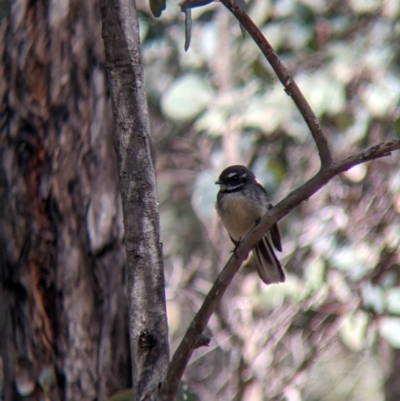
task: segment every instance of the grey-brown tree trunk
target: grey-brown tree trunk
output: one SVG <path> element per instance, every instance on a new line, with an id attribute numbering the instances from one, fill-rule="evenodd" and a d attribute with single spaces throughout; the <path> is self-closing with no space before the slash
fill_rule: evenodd
<path id="1" fill-rule="evenodd" d="M 156 188 L 155 171 L 153 163 L 149 120 L 142 62 L 138 15 L 135 0 L 99 0 L 103 27 L 102 31 L 107 64 L 115 125 L 115 140 L 124 219 L 127 260 L 127 276 L 129 300 L 129 324 L 132 355 L 133 396 L 135 400 L 159 400 L 159 390 L 163 383 L 169 360 L 168 328 L 167 324 L 164 277 L 159 215 Z"/>
<path id="2" fill-rule="evenodd" d="M 4 379 L 2 400 L 13 401 L 28 395 L 25 400 L 81 400 L 104 400 L 110 393 L 129 386 L 131 382 L 128 328 L 128 305 L 125 280 L 122 211 L 120 206 L 116 163 L 112 133 L 112 116 L 104 61 L 100 17 L 98 3 L 60 0 L 44 1 L 16 0 L 7 24 L 3 24 L 0 34 L 0 105 L 1 109 L 0 154 L 0 348 Z"/>

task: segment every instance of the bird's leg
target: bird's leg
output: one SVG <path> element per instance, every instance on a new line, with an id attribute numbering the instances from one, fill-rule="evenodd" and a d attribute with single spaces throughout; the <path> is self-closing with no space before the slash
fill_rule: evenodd
<path id="1" fill-rule="evenodd" d="M 232 239 L 234 238 L 230 237 L 235 246 L 235 248 L 230 252 L 234 254 L 237 259 L 238 257 L 236 253 L 236 251 L 241 242 L 241 238 L 237 241 L 236 241 Z"/>

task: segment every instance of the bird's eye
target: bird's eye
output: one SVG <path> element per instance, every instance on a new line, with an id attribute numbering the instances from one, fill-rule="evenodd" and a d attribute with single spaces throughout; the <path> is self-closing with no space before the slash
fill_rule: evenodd
<path id="1" fill-rule="evenodd" d="M 228 178 L 232 180 L 237 180 L 238 178 L 238 174 L 236 173 L 232 173 L 228 175 Z"/>

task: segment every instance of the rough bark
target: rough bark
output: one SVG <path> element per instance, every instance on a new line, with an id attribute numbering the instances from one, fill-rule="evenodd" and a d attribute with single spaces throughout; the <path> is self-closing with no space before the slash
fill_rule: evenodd
<path id="1" fill-rule="evenodd" d="M 108 394 L 130 385 L 130 370 L 126 287 L 124 272 L 123 228 L 115 157 L 111 133 L 112 125 L 111 104 L 108 96 L 98 3 L 60 0 L 44 1 L 16 0 L 7 23 L 1 28 L 0 101 L 2 124 L 0 136 L 0 266 L 1 277 L 0 298 L 0 349 L 4 373 L 3 400 L 19 400 L 24 392 L 31 395 L 27 399 L 41 399 L 45 395 L 52 400 L 103 400 Z"/>
<path id="2" fill-rule="evenodd" d="M 100 0 L 100 7 L 102 16 L 105 53 L 110 81 L 110 87 L 115 125 L 115 139 L 124 219 L 127 262 L 128 291 L 130 303 L 130 332 L 132 356 L 133 392 L 135 400 L 149 399 L 158 399 L 158 389 L 164 378 L 169 358 L 168 332 L 166 312 L 163 266 L 155 175 L 151 154 L 150 128 L 140 49 L 139 22 L 135 2 L 131 0 Z"/>

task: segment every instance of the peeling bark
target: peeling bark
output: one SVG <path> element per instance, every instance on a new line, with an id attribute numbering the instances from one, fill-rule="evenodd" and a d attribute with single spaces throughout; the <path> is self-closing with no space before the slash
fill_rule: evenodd
<path id="1" fill-rule="evenodd" d="M 131 382 L 128 331 L 128 307 L 124 269 L 123 225 L 112 133 L 111 103 L 108 95 L 98 3 L 59 0 L 43 1 L 16 0 L 6 26 L 2 26 L 0 46 L 0 88 L 2 124 L 0 134 L 0 304 L 0 325 L 2 329 L 0 348 L 4 373 L 3 400 L 19 400 L 24 393 L 31 395 L 27 399 L 38 399 L 44 395 L 53 400 L 102 400 L 110 393 L 129 386 Z"/>

